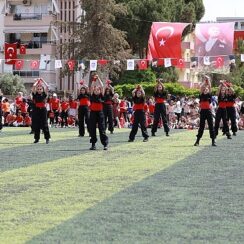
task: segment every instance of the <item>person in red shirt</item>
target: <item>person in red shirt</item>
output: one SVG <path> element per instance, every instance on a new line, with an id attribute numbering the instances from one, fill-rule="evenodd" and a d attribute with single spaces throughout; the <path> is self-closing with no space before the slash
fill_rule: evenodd
<path id="1" fill-rule="evenodd" d="M 57 94 L 55 93 L 53 93 L 53 97 L 49 99 L 51 100 L 49 101 L 50 105 L 50 112 L 53 112 L 54 114 L 54 119 L 57 126 L 58 124 L 59 111 L 60 107 L 60 101 L 57 97 Z"/>
<path id="2" fill-rule="evenodd" d="M 13 123 L 16 119 L 16 115 L 10 113 L 10 114 L 7 115 L 5 125 L 8 126 L 13 126 Z"/>
<path id="3" fill-rule="evenodd" d="M 67 127 L 68 125 L 68 120 L 67 122 L 68 115 L 69 103 L 66 98 L 63 98 L 63 102 L 62 100 L 60 107 L 61 106 L 61 125 L 62 129 L 63 127 Z"/>
<path id="4" fill-rule="evenodd" d="M 139 84 L 136 89 L 134 89 L 132 93 L 132 97 L 134 104 L 133 108 L 134 112 L 134 118 L 132 126 L 132 129 L 130 133 L 128 142 L 133 142 L 137 133 L 139 125 L 140 124 L 142 135 L 144 138 L 143 142 L 147 142 L 149 137 L 148 134 L 146 126 L 146 119 L 145 112 L 144 107 L 145 109 L 145 93 L 143 89 Z"/>
<path id="5" fill-rule="evenodd" d="M 233 136 L 236 136 L 237 128 L 237 120 L 235 104 L 236 95 L 234 90 L 231 84 L 229 82 L 227 89 L 227 101 L 226 105 L 227 115 L 227 123 L 230 119 L 231 123 L 231 129 L 233 133 Z"/>
<path id="6" fill-rule="evenodd" d="M 90 103 L 90 99 L 89 90 L 87 86 L 83 84 L 82 84 L 80 88 L 80 93 L 77 98 L 79 104 L 78 113 L 78 117 L 79 133 L 79 137 L 83 137 L 85 134 L 85 123 L 89 134 L 89 127 L 90 109 L 89 110 Z"/>
<path id="7" fill-rule="evenodd" d="M 164 86 L 160 79 L 157 80 L 157 85 L 155 86 L 154 95 L 155 101 L 155 105 L 154 120 L 151 132 L 153 137 L 157 131 L 158 126 L 160 119 L 161 118 L 163 122 L 164 130 L 166 134 L 166 136 L 169 136 L 169 128 L 167 119 L 165 102 L 167 98 L 167 91 L 166 91 Z"/>
<path id="8" fill-rule="evenodd" d="M 77 109 L 78 105 L 77 101 L 75 101 L 73 96 L 71 96 L 73 95 L 69 96 L 69 108 L 68 115 L 74 117 L 72 118 L 76 118 L 77 113 Z"/>
<path id="9" fill-rule="evenodd" d="M 18 113 L 16 119 L 13 123 L 13 126 L 17 127 L 22 126 L 23 126 L 24 122 L 24 119 L 22 115 L 21 116 L 21 111 L 18 111 Z"/>
<path id="10" fill-rule="evenodd" d="M 20 110 L 20 106 L 23 100 L 23 93 L 22 92 L 18 92 L 18 94 L 16 98 L 15 99 L 16 113 L 17 115 L 19 110 Z"/>
<path id="11" fill-rule="evenodd" d="M 223 123 L 223 130 L 225 133 L 227 137 L 227 139 L 232 139 L 229 131 L 229 127 L 227 121 L 227 116 L 226 103 L 227 105 L 226 85 L 224 81 L 220 81 L 220 85 L 217 93 L 218 95 L 218 107 L 216 112 L 215 125 L 215 136 L 217 137 L 220 123 L 221 119 Z"/>
<path id="12" fill-rule="evenodd" d="M 209 131 L 210 137 L 212 140 L 212 146 L 216 146 L 215 139 L 215 133 L 213 123 L 213 117 L 211 109 L 211 104 L 212 96 L 210 92 L 211 92 L 211 87 L 210 78 L 206 76 L 200 87 L 200 97 L 199 95 L 200 101 L 200 125 L 198 130 L 197 139 L 194 145 L 195 146 L 199 146 L 200 139 L 201 139 L 204 132 L 205 126 L 205 122 L 207 119 Z"/>
<path id="13" fill-rule="evenodd" d="M 3 126 L 2 123 L 2 115 L 3 117 L 2 108 L 2 100 L 3 94 L 0 88 L 0 131 L 1 131 Z"/>
<path id="14" fill-rule="evenodd" d="M 113 104 L 114 88 L 109 84 L 107 84 L 106 88 L 105 86 L 104 101 L 103 108 L 105 123 L 105 129 L 107 129 L 107 123 L 108 125 L 108 130 L 109 130 L 111 134 L 113 134 L 114 128 Z"/>
<path id="15" fill-rule="evenodd" d="M 24 97 L 21 103 L 19 108 L 20 108 L 21 113 L 24 118 L 26 114 L 28 109 L 28 104 L 25 98 Z"/>
<path id="16" fill-rule="evenodd" d="M 30 117 L 28 112 L 27 112 L 24 118 L 24 126 L 28 127 L 32 125 L 32 122 L 31 117 Z"/>
<path id="17" fill-rule="evenodd" d="M 34 143 L 38 143 L 40 138 L 40 131 L 42 130 L 44 134 L 44 136 L 47 145 L 49 143 L 50 135 L 48 124 L 47 116 L 46 101 L 48 90 L 48 86 L 46 82 L 42 79 L 38 79 L 34 84 L 32 90 L 32 94 L 34 106 L 33 108 L 32 119 L 32 126 L 34 133 L 34 139 L 35 139 Z"/>
<path id="18" fill-rule="evenodd" d="M 96 146 L 95 145 L 97 141 L 96 128 L 98 123 L 98 126 L 100 137 L 101 142 L 104 147 L 104 151 L 108 149 L 108 138 L 106 134 L 105 125 L 105 123 L 103 111 L 104 91 L 103 84 L 100 78 L 96 75 L 94 76 L 95 80 L 92 84 L 91 86 L 90 103 L 91 101 L 90 110 L 90 137 L 91 137 L 90 141 L 92 144 L 90 150 L 96 150 Z"/>
<path id="19" fill-rule="evenodd" d="M 75 127 L 75 122 L 76 122 L 74 117 L 72 116 L 68 116 L 68 120 L 67 118 L 68 123 L 68 127 Z"/>
<path id="20" fill-rule="evenodd" d="M 127 110 L 128 108 L 127 103 L 125 98 L 121 99 L 119 106 L 120 104 L 120 117 L 123 116 L 124 116 L 125 123 L 126 122 L 128 122 L 127 114 Z"/>
<path id="21" fill-rule="evenodd" d="M 154 114 L 155 108 L 155 104 L 153 99 L 151 97 L 148 101 L 149 112 L 150 116 L 153 116 Z"/>

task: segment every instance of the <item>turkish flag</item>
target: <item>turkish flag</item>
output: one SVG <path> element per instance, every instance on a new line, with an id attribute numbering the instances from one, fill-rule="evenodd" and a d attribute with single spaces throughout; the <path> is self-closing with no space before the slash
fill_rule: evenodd
<path id="1" fill-rule="evenodd" d="M 155 67 L 159 67 L 164 65 L 164 59 L 153 59 L 152 62 L 152 66 Z"/>
<path id="2" fill-rule="evenodd" d="M 5 63 L 8 64 L 15 64 L 15 62 L 17 58 L 17 43 L 11 43 L 13 44 L 5 43 Z"/>
<path id="3" fill-rule="evenodd" d="M 184 68 L 185 68 L 185 63 L 184 59 L 183 60 L 182 58 L 177 60 L 178 62 L 177 63 L 177 67 L 181 69 Z"/>
<path id="4" fill-rule="evenodd" d="M 147 59 L 151 60 L 154 58 L 181 58 L 181 43 L 182 33 L 184 29 L 187 25 L 190 25 L 187 23 L 179 23 L 159 22 L 153 22 L 152 26 L 151 27 L 151 32 L 149 38 Z"/>
<path id="5" fill-rule="evenodd" d="M 98 63 L 98 64 L 102 65 L 102 66 L 107 64 L 108 62 L 108 60 L 107 60 L 102 59 L 97 61 Z"/>
<path id="6" fill-rule="evenodd" d="M 148 60 L 144 59 L 143 60 L 139 60 L 137 64 L 138 65 L 138 69 L 141 70 L 146 70 L 148 67 Z"/>
<path id="7" fill-rule="evenodd" d="M 24 60 L 16 60 L 15 65 L 15 69 L 17 70 L 21 70 L 23 68 L 24 64 Z"/>
<path id="8" fill-rule="evenodd" d="M 26 54 L 26 46 L 24 45 L 20 45 L 20 54 Z"/>
<path id="9" fill-rule="evenodd" d="M 75 64 L 75 60 L 68 60 L 67 64 L 69 68 L 70 71 L 74 71 Z"/>
<path id="10" fill-rule="evenodd" d="M 39 62 L 40 64 L 39 60 L 32 60 L 30 64 L 32 70 L 35 70 L 39 69 Z"/>
<path id="11" fill-rule="evenodd" d="M 218 56 L 217 58 L 216 56 L 215 62 L 215 66 L 216 68 L 220 68 L 224 66 L 224 57 Z"/>

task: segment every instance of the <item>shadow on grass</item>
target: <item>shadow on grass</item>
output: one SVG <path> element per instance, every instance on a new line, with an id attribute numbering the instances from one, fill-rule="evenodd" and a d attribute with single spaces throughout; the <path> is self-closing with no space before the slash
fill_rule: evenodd
<path id="1" fill-rule="evenodd" d="M 30 165 L 43 163 L 51 161 L 70 157 L 80 155 L 82 156 L 84 153 L 88 153 L 92 152 L 89 149 L 91 145 L 88 137 L 84 137 L 81 139 L 78 137 L 74 137 L 76 138 L 56 141 L 51 140 L 47 146 L 42 140 L 38 144 L 28 143 L 23 143 L 15 142 L 7 143 L 1 142 L 0 145 L 24 145 L 19 147 L 9 148 L 5 148 L 0 150 L 1 159 L 0 168 L 0 172 L 18 168 L 30 166 Z M 113 147 L 125 142 L 123 138 L 127 138 L 128 132 L 124 132 L 113 136 L 109 138 L 110 140 L 110 146 Z M 98 137 L 97 151 L 101 151 L 103 147 L 102 146 Z"/>
<path id="2" fill-rule="evenodd" d="M 244 243 L 243 229 L 244 225 L 244 199 L 243 184 L 244 166 L 243 162 L 244 154 L 241 147 L 236 148 L 244 139 L 244 133 L 229 144 L 226 140 L 218 141 L 218 148 L 204 147 L 200 152 L 185 159 L 169 168 L 139 182 L 89 209 L 58 226 L 32 239 L 27 243 L 127 243 Z"/>

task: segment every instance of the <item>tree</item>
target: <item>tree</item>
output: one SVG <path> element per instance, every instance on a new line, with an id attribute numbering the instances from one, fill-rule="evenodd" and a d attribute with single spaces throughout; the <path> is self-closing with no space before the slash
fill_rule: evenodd
<path id="1" fill-rule="evenodd" d="M 231 81 L 233 83 L 243 88 L 244 88 L 244 64 L 242 61 L 241 63 L 240 55 L 244 53 L 244 40 L 241 39 L 237 41 L 237 47 L 236 54 L 237 54 L 236 58 L 236 62 L 235 66 L 227 77 L 227 79 Z"/>
<path id="2" fill-rule="evenodd" d="M 0 77 L 0 88 L 2 91 L 4 95 L 15 95 L 19 92 L 21 92 L 26 93 L 26 89 L 25 89 L 23 81 L 18 75 L 8 74 L 1 74 Z"/>
<path id="3" fill-rule="evenodd" d="M 126 4 L 128 11 L 126 18 L 121 18 L 119 17 L 117 22 L 116 27 L 127 32 L 127 40 L 130 45 L 132 49 L 134 54 L 138 54 L 140 58 L 144 58 L 146 54 L 146 51 L 150 29 L 152 22 L 162 21 L 163 22 L 184 22 L 195 23 L 201 19 L 204 14 L 204 6 L 202 0 L 132 0 L 134 1 L 126 0 L 117 0 L 118 3 L 122 3 Z"/>
<path id="4" fill-rule="evenodd" d="M 81 7 L 84 11 L 84 14 L 80 18 L 80 23 L 70 24 L 70 27 L 73 28 L 73 34 L 71 37 L 72 40 L 62 45 L 63 50 L 63 54 L 67 57 L 72 58 L 77 60 L 86 59 L 90 60 L 94 59 L 117 60 L 124 60 L 129 57 L 129 46 L 125 38 L 126 36 L 124 32 L 114 27 L 113 24 L 115 20 L 115 16 L 121 15 L 126 13 L 126 8 L 121 4 L 116 4 L 114 0 L 96 0 L 94 1 L 81 1 Z M 106 66 L 112 69 L 116 67 L 111 64 Z"/>

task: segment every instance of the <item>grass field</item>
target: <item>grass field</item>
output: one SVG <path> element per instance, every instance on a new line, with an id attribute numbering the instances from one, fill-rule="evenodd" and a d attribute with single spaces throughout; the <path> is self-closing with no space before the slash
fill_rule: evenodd
<path id="1" fill-rule="evenodd" d="M 103 151 L 100 143 L 97 143 L 98 151 L 89 151 L 89 137 L 77 138 L 78 132 L 74 129 L 51 129 L 52 141 L 46 146 L 43 137 L 39 144 L 33 144 L 33 135 L 28 134 L 29 130 L 25 128 L 4 128 L 0 135 L 0 243 L 140 243 L 244 243 L 244 132 L 239 132 L 237 137 L 230 140 L 220 136 L 216 148 L 210 146 L 210 140 L 206 131 L 199 147 L 193 147 L 196 131 L 173 131 L 169 138 L 165 137 L 163 131 L 159 130 L 156 138 L 149 138 L 149 142 L 143 144 L 142 139 L 139 135 L 133 143 L 127 143 L 129 131 L 125 129 L 117 130 L 115 134 L 109 135 L 110 143 L 108 151 Z"/>

